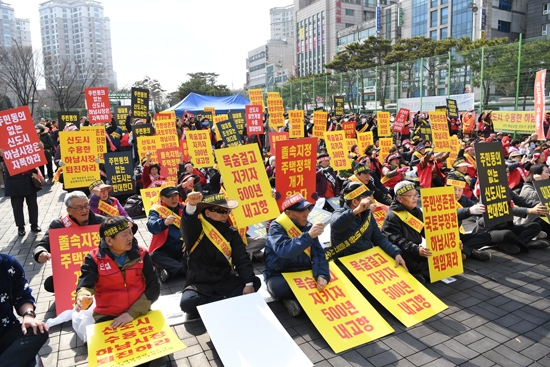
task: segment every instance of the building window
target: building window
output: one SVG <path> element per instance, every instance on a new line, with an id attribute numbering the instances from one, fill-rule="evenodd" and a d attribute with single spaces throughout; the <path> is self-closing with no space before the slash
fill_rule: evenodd
<path id="1" fill-rule="evenodd" d="M 544 24 L 543 26 L 542 24 L 542 35 L 546 35 L 548 34 L 547 32 L 548 24 Z"/>
<path id="2" fill-rule="evenodd" d="M 392 39 L 391 34 L 391 24 L 392 26 L 391 19 L 391 10 L 389 7 L 386 11 L 386 34 L 385 38 L 389 40 L 391 40 Z"/>
<path id="3" fill-rule="evenodd" d="M 512 2 L 507 0 L 499 0 L 499 9 L 502 10 L 511 12 L 512 10 Z"/>
<path id="4" fill-rule="evenodd" d="M 437 41 L 437 32 L 438 34 L 437 30 L 434 30 L 430 32 L 430 38 L 435 41 L 436 39 Z"/>
<path id="5" fill-rule="evenodd" d="M 436 27 L 438 24 L 438 11 L 436 10 L 437 11 L 432 11 L 430 14 L 430 26 L 432 27 Z"/>
<path id="6" fill-rule="evenodd" d="M 345 9 L 345 15 L 350 16 L 354 16 L 354 10 L 352 9 Z"/>
<path id="7" fill-rule="evenodd" d="M 441 9 L 441 25 L 449 24 L 448 23 L 448 8 L 445 8 Z"/>
<path id="8" fill-rule="evenodd" d="M 440 40 L 443 40 L 448 38 L 448 28 L 442 28 L 440 31 Z"/>
<path id="9" fill-rule="evenodd" d="M 505 33 L 510 33 L 511 31 L 511 24 L 512 23 L 500 20 L 498 22 L 498 31 Z"/>
<path id="10" fill-rule="evenodd" d="M 543 3 L 543 15 L 545 15 L 550 14 L 549 8 L 550 10 L 550 5 L 549 3 L 545 3 L 544 5 Z"/>
<path id="11" fill-rule="evenodd" d="M 437 7 L 438 5 L 438 0 L 431 0 L 431 7 Z"/>

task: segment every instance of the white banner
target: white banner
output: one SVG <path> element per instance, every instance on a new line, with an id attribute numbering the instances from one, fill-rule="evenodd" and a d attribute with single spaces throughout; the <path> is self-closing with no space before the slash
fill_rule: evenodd
<path id="1" fill-rule="evenodd" d="M 446 100 L 448 96 L 435 96 L 431 97 L 422 97 L 422 108 L 420 104 L 420 98 L 408 98 L 398 99 L 398 107 L 409 109 L 413 114 L 419 111 L 425 112 L 434 111 L 437 106 L 446 106 L 447 104 Z M 463 94 L 451 95 L 450 99 L 456 100 L 458 110 L 463 111 L 474 110 L 474 93 Z"/>

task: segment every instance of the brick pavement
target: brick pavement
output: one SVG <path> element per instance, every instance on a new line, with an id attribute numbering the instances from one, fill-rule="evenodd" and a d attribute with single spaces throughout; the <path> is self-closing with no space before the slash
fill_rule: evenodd
<path id="1" fill-rule="evenodd" d="M 494 256 L 488 264 L 473 260 L 465 262 L 465 273 L 457 277 L 457 281 L 448 285 L 441 282 L 428 285 L 429 289 L 442 299 L 449 307 L 446 311 L 415 326 L 407 329 L 379 305 L 374 305 L 396 331 L 392 335 L 339 354 L 334 353 L 304 314 L 295 318 L 289 317 L 281 302 L 273 302 L 269 305 L 290 335 L 315 365 L 319 367 L 362 366 L 550 366 L 550 283 L 549 276 L 550 250 L 536 250 L 514 257 L 491 250 Z M 39 225 L 45 230 L 37 236 L 31 232 L 22 238 L 18 237 L 9 200 L 0 189 L 0 251 L 11 254 L 23 264 L 37 303 L 37 314 L 39 318 L 55 317 L 54 296 L 44 291 L 41 285 L 46 276 L 51 275 L 51 265 L 42 266 L 33 262 L 32 250 L 52 220 L 64 212 L 63 202 L 64 192 L 58 184 L 42 190 L 39 195 Z M 172 327 L 188 348 L 153 364 L 157 366 L 223 366 L 202 322 L 198 320 Z M 69 322 L 50 329 L 50 339 L 40 352 L 45 367 L 86 365 L 87 347 L 77 338 Z M 170 294 L 183 290 L 184 281 L 176 279 L 162 285 L 161 294 Z M 137 237 L 140 243 L 149 243 L 151 236 L 145 229 L 145 219 L 137 220 L 140 227 Z M 270 358 L 268 350 L 277 346 L 266 346 L 266 358 Z M 255 269 L 260 275 L 261 265 Z"/>

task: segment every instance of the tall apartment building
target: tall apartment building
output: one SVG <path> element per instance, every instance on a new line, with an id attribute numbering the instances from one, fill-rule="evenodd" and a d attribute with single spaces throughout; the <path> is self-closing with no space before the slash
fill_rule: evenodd
<path id="1" fill-rule="evenodd" d="M 294 9 L 293 5 L 282 7 L 277 7 L 270 9 L 270 17 L 271 39 L 278 39 L 282 40 L 293 41 L 294 35 L 295 34 Z"/>
<path id="2" fill-rule="evenodd" d="M 527 25 L 525 34 L 526 38 L 545 36 L 549 37 L 550 33 L 550 0 L 529 0 L 527 7 Z"/>
<path id="3" fill-rule="evenodd" d="M 0 1 L 0 10 L 1 14 L 0 21 L 0 46 L 10 47 L 18 45 L 21 46 L 32 46 L 30 30 L 30 19 L 15 18 L 14 9 L 10 4 Z"/>
<path id="4" fill-rule="evenodd" d="M 111 89 L 116 89 L 116 78 L 113 70 L 110 29 L 110 19 L 104 16 L 104 9 L 99 1 L 89 0 L 52 0 L 41 3 L 39 8 L 43 55 L 46 60 L 49 56 L 53 63 L 61 63 L 65 60 L 73 58 L 78 65 L 93 65 L 94 71 L 102 76 L 94 85 L 99 86 L 107 86 Z"/>

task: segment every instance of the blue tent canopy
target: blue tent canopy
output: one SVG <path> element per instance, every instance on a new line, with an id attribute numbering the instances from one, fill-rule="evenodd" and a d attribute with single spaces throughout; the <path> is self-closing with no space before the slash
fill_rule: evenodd
<path id="1" fill-rule="evenodd" d="M 245 105 L 251 104 L 249 100 L 239 94 L 228 96 L 222 96 L 218 97 L 214 96 L 207 96 L 194 93 L 191 93 L 181 101 L 167 110 L 174 110 L 177 116 L 182 116 L 185 111 L 196 113 L 204 110 L 204 107 L 214 107 L 216 111 L 216 114 L 223 114 L 228 113 L 229 110 L 234 111 L 241 110 L 245 110 Z"/>

